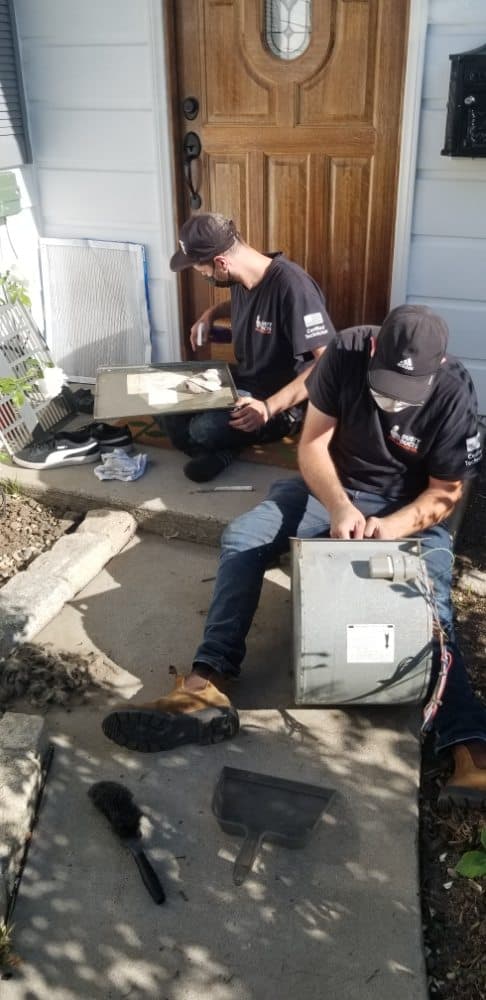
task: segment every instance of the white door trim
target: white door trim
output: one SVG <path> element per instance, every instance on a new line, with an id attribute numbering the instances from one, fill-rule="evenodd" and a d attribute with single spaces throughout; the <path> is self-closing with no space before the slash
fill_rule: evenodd
<path id="1" fill-rule="evenodd" d="M 428 16 L 429 0 L 410 0 L 408 44 L 402 118 L 399 176 L 397 200 L 390 306 L 393 307 L 406 301 L 412 220 L 415 186 L 417 151 L 421 106 L 423 73 Z"/>
<path id="2" fill-rule="evenodd" d="M 167 335 L 167 360 L 177 361 L 181 359 L 179 295 L 178 291 L 177 276 L 170 271 L 168 262 L 176 246 L 175 194 L 172 173 L 172 157 L 171 152 L 173 143 L 172 124 L 169 117 L 171 104 L 168 91 L 167 42 L 165 36 L 166 26 L 163 14 L 164 0 L 149 0 L 148 6 L 151 38 L 153 87 L 155 144 L 158 167 L 158 216 L 161 244 L 167 260 L 167 265 L 164 299 L 166 311 Z"/>

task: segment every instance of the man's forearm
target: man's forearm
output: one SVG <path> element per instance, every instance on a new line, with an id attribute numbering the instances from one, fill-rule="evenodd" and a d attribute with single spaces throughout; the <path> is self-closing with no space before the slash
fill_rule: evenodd
<path id="1" fill-rule="evenodd" d="M 312 441 L 300 445 L 298 453 L 299 468 L 304 479 L 313 495 L 324 505 L 330 514 L 340 507 L 351 504 L 350 500 L 340 481 L 336 468 L 327 448 L 318 441 Z"/>
<path id="2" fill-rule="evenodd" d="M 441 522 L 451 514 L 461 495 L 461 488 L 450 486 L 439 488 L 429 487 L 424 491 L 413 501 L 394 513 L 380 519 L 388 538 L 395 539 L 411 536 Z"/>
<path id="3" fill-rule="evenodd" d="M 304 401 L 309 397 L 305 383 L 317 360 L 302 372 L 293 380 L 276 393 L 272 394 L 266 401 L 267 405 L 272 417 L 277 415 Z"/>
<path id="4" fill-rule="evenodd" d="M 211 325 L 218 319 L 226 319 L 231 318 L 231 300 L 229 299 L 214 305 L 205 310 L 199 319 Z"/>

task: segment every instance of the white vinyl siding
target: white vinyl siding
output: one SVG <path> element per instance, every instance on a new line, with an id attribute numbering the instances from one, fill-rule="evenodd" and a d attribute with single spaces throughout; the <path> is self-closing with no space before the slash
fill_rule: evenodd
<path id="1" fill-rule="evenodd" d="M 471 50 L 486 43 L 486 0 L 429 0 L 417 161 L 407 283 L 407 301 L 427 303 L 445 318 L 450 328 L 450 350 L 461 358 L 469 369 L 476 385 L 481 412 L 486 415 L 486 159 L 440 156 L 444 141 L 450 70 L 449 55 Z"/>
<path id="2" fill-rule="evenodd" d="M 46 237 L 87 238 L 141 243 L 146 247 L 154 361 L 168 361 L 180 358 L 177 283 L 167 264 L 174 250 L 176 234 L 173 206 L 162 12 L 160 0 L 17 0 L 15 4 L 38 193 L 39 234 Z"/>

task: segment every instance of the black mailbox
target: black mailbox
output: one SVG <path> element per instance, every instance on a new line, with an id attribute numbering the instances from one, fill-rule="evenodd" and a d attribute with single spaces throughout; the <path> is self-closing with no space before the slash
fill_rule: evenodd
<path id="1" fill-rule="evenodd" d="M 486 157 L 486 44 L 476 49 L 458 54 L 450 55 L 451 69 L 446 128 L 444 147 L 440 155 L 476 157 Z"/>

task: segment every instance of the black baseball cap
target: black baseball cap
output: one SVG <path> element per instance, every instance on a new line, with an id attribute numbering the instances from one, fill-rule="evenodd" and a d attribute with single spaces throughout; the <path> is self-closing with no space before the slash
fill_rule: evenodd
<path id="1" fill-rule="evenodd" d="M 210 263 L 218 254 L 222 254 L 230 248 L 239 235 L 235 225 L 232 221 L 219 214 L 206 213 L 193 216 L 182 225 L 179 235 L 179 249 L 172 257 L 170 261 L 171 270 L 178 272 L 198 264 Z"/>
<path id="2" fill-rule="evenodd" d="M 377 336 L 376 349 L 369 366 L 368 379 L 370 388 L 381 395 L 416 405 L 424 402 L 431 392 L 447 348 L 448 330 L 446 323 L 428 307 L 417 305 L 405 305 L 394 308 L 386 318 Z"/>

